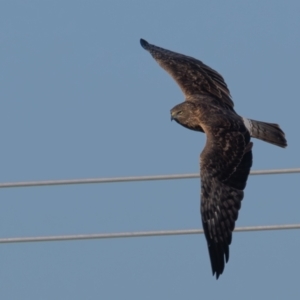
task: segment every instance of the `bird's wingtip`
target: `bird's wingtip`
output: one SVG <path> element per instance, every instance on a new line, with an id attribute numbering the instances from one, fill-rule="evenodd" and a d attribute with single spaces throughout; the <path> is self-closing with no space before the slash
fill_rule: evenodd
<path id="1" fill-rule="evenodd" d="M 144 39 L 140 39 L 140 43 L 143 48 L 147 50 L 148 49 L 149 43 L 145 40 Z"/>

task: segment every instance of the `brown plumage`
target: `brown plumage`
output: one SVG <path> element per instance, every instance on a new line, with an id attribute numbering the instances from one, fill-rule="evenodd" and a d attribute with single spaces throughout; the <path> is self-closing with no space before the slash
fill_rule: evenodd
<path id="1" fill-rule="evenodd" d="M 140 42 L 143 48 L 147 50 L 159 64 L 163 68 L 170 74 L 179 85 L 185 96 L 186 101 L 171 108 L 171 119 L 189 129 L 204 132 L 207 137 L 206 145 L 200 156 L 201 198 L 201 212 L 203 228 L 207 242 L 213 274 L 218 278 L 223 272 L 225 265 L 229 258 L 229 248 L 232 238 L 232 234 L 244 194 L 244 190 L 252 163 L 252 147 L 251 136 L 281 147 L 286 147 L 287 145 L 284 133 L 277 124 L 267 123 L 244 118 L 238 115 L 234 109 L 234 104 L 231 98 L 229 90 L 222 76 L 199 60 L 152 45 L 141 38 Z"/>

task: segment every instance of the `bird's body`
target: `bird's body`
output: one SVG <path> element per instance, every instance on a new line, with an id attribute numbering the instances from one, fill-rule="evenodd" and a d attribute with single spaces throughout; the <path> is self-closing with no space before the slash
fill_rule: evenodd
<path id="1" fill-rule="evenodd" d="M 152 45 L 141 39 L 141 46 L 151 53 L 154 58 L 176 81 L 185 95 L 185 102 L 177 105 L 171 109 L 171 119 L 191 130 L 203 132 L 207 135 L 206 145 L 200 156 L 201 198 L 201 211 L 202 221 L 209 252 L 213 274 L 218 278 L 223 272 L 225 264 L 229 258 L 229 248 L 232 238 L 232 234 L 244 194 L 244 190 L 252 163 L 252 146 L 251 137 L 258 138 L 281 147 L 287 146 L 283 132 L 277 124 L 261 122 L 241 117 L 235 111 L 229 90 L 222 76 L 199 60 Z"/>

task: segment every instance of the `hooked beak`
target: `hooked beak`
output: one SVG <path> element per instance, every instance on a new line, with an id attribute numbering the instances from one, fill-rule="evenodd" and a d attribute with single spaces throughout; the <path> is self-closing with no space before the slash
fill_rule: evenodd
<path id="1" fill-rule="evenodd" d="M 171 111 L 171 121 L 175 120 L 174 119 L 174 115 Z"/>

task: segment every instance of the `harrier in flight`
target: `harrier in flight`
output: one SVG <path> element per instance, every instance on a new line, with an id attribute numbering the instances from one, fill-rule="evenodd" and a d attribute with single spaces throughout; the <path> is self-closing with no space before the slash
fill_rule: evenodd
<path id="1" fill-rule="evenodd" d="M 185 96 L 185 101 L 177 105 L 171 109 L 171 119 L 191 130 L 203 132 L 207 135 L 206 145 L 200 156 L 201 198 L 201 213 L 204 232 L 207 241 L 213 275 L 217 278 L 222 274 L 229 257 L 229 248 L 232 238 L 232 234 L 244 194 L 245 187 L 252 163 L 252 147 L 251 136 L 283 148 L 287 146 L 284 133 L 277 124 L 256 121 L 239 116 L 235 111 L 229 90 L 223 78 L 220 74 L 197 59 L 167 50 L 148 43 L 146 40 L 140 39 L 141 46 L 150 53 L 160 66 L 168 72 L 178 84 Z"/>

